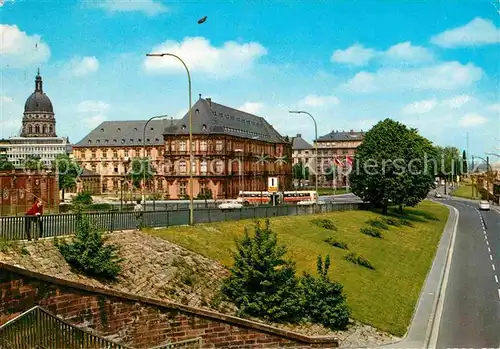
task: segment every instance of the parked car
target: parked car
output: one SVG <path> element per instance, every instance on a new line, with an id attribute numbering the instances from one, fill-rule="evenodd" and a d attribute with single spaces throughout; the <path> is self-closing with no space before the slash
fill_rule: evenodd
<path id="1" fill-rule="evenodd" d="M 222 210 L 227 210 L 240 209 L 244 206 L 243 205 L 235 200 L 227 200 L 225 201 L 224 201 L 220 204 L 219 204 L 218 208 Z"/>
<path id="2" fill-rule="evenodd" d="M 442 196 L 439 192 L 435 192 L 435 198 L 442 198 Z"/>
<path id="3" fill-rule="evenodd" d="M 479 210 L 490 210 L 490 205 L 488 201 L 483 200 L 479 202 Z"/>

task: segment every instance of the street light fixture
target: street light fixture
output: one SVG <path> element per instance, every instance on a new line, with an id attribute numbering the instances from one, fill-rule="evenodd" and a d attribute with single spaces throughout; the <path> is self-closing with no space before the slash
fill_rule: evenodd
<path id="1" fill-rule="evenodd" d="M 314 123 L 315 131 L 315 163 L 316 171 L 314 172 L 317 172 L 318 164 L 318 145 L 317 138 L 318 140 L 317 128 L 317 124 L 315 118 L 309 113 L 305 111 L 289 111 L 289 113 L 300 114 L 306 114 L 310 116 Z M 318 175 L 319 174 L 315 173 L 315 183 L 316 199 L 316 203 L 318 203 L 318 197 L 319 199 L 318 192 Z"/>
<path id="2" fill-rule="evenodd" d="M 193 198 L 194 194 L 192 165 L 194 161 L 193 156 L 192 131 L 192 99 L 191 76 L 189 70 L 187 66 L 183 60 L 178 56 L 174 54 L 168 53 L 149 53 L 145 56 L 152 57 L 159 57 L 170 56 L 175 58 L 181 62 L 185 69 L 187 74 L 188 80 L 189 106 L 189 153 L 190 157 L 189 176 L 190 200 L 190 225 L 194 224 Z"/>
<path id="3" fill-rule="evenodd" d="M 482 160 L 486 162 L 486 186 L 487 198 L 489 202 L 489 178 L 488 174 L 491 169 L 492 172 L 492 168 L 490 164 L 489 163 L 489 157 L 485 157 L 487 158 L 485 159 L 479 156 L 473 155 L 472 154 L 472 159 L 477 158 Z"/>
<path id="4" fill-rule="evenodd" d="M 145 134 L 146 132 L 146 128 L 150 121 L 160 118 L 168 117 L 168 115 L 157 115 L 159 116 L 154 116 L 149 119 L 145 124 L 143 130 L 143 155 L 144 160 L 143 162 L 145 167 L 146 157 L 146 138 Z M 143 171 L 143 176 L 142 195 L 142 201 L 144 205 L 145 207 L 146 205 L 146 200 L 145 196 L 144 189 L 146 185 L 146 168 L 144 168 Z"/>

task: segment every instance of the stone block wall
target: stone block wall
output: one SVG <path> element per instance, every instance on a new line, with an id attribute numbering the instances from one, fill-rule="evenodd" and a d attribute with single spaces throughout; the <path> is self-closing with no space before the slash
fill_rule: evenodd
<path id="1" fill-rule="evenodd" d="M 247 320 L 205 310 L 172 303 L 135 296 L 105 289 L 99 289 L 88 286 L 46 276 L 8 265 L 0 263 L 0 325 L 34 306 L 39 305 L 75 325 L 91 330 L 100 335 L 123 344 L 139 348 L 145 348 L 162 344 L 168 340 L 177 341 L 199 337 L 203 337 L 203 348 L 276 348 L 280 347 L 301 348 L 333 348 L 338 346 L 338 340 L 328 337 L 309 337 Z"/>

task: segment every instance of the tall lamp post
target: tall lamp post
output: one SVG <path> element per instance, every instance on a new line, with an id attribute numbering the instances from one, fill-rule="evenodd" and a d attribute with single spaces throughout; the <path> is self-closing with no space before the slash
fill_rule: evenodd
<path id="1" fill-rule="evenodd" d="M 159 118 L 168 117 L 168 115 L 157 115 L 159 116 L 154 116 L 149 119 L 145 124 L 143 130 L 143 155 L 144 159 L 146 159 L 146 135 L 145 137 L 146 132 L 146 128 L 150 121 L 154 120 Z M 144 168 L 143 171 L 143 183 L 141 191 L 142 191 L 142 201 L 145 207 L 146 201 L 145 196 L 144 189 L 146 185 L 146 168 Z M 145 160 L 144 162 L 145 165 Z"/>
<path id="2" fill-rule="evenodd" d="M 317 141 L 318 137 L 317 132 L 317 124 L 315 118 L 309 113 L 305 111 L 289 111 L 289 113 L 300 114 L 306 114 L 310 116 L 314 123 L 315 131 L 315 168 L 316 166 L 315 172 L 317 172 L 318 164 L 318 145 Z M 319 174 L 315 173 L 315 182 L 316 200 L 316 204 L 318 201 L 319 196 L 318 193 L 318 175 Z"/>
<path id="3" fill-rule="evenodd" d="M 486 162 L 486 186 L 487 198 L 489 202 L 489 178 L 488 173 L 491 169 L 491 165 L 489 163 L 489 157 L 486 157 L 486 159 L 476 155 L 472 155 L 473 160 L 475 158 L 476 158 L 480 159 Z"/>
<path id="4" fill-rule="evenodd" d="M 193 156 L 192 130 L 192 97 L 191 76 L 188 68 L 184 61 L 178 56 L 174 54 L 168 53 L 149 53 L 145 56 L 152 57 L 159 57 L 170 56 L 175 58 L 181 62 L 185 69 L 187 74 L 188 80 L 189 107 L 188 111 L 189 115 L 189 153 L 190 157 L 189 176 L 190 200 L 190 225 L 194 224 L 193 198 L 194 194 L 193 177 L 192 165 L 194 161 Z"/>

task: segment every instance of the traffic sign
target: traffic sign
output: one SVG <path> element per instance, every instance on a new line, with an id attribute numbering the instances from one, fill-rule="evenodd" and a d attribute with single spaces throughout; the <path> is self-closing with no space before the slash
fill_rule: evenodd
<path id="1" fill-rule="evenodd" d="M 268 192 L 277 192 L 278 190 L 278 178 L 276 177 L 268 177 Z"/>

